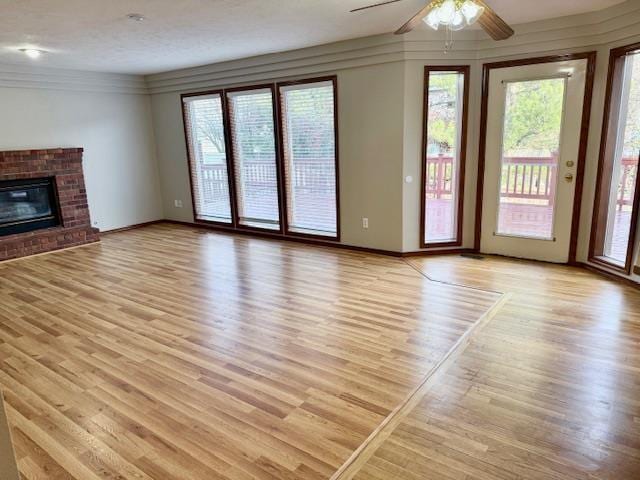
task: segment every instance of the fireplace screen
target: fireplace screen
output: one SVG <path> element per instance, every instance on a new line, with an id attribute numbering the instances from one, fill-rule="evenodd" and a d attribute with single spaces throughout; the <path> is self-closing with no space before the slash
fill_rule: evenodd
<path id="1" fill-rule="evenodd" d="M 25 232 L 60 225 L 56 194 L 52 178 L 39 179 L 0 181 L 0 236 Z"/>

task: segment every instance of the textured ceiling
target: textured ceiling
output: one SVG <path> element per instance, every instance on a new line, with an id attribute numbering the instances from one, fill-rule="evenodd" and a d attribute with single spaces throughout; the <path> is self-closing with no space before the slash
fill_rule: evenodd
<path id="1" fill-rule="evenodd" d="M 426 0 L 408 0 L 355 14 L 349 13 L 350 9 L 376 2 L 368 0 L 0 0 L 0 63 L 19 64 L 35 64 L 43 66 L 124 73 L 146 74 L 328 43 L 336 41 L 394 31 L 424 4 Z M 488 0 L 490 5 L 509 23 L 515 24 L 597 10 L 617 4 L 624 0 Z M 36 47 L 50 52 L 34 62 L 16 50 L 26 47 Z M 147 17 L 144 22 L 136 23 L 126 18 L 127 13 L 141 13 Z"/>

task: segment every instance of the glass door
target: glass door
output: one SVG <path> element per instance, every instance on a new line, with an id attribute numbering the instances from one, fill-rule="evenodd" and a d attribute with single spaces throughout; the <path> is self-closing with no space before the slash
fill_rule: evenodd
<path id="1" fill-rule="evenodd" d="M 570 245 L 574 199 L 586 74 L 587 60 L 576 60 L 496 69 L 491 72 L 487 121 L 487 132 L 481 248 L 482 252 L 563 263 L 568 261 Z"/>

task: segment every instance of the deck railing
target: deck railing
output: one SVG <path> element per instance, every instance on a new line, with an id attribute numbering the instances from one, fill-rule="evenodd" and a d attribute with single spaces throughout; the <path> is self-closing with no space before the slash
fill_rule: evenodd
<path id="1" fill-rule="evenodd" d="M 446 199 L 451 198 L 452 193 L 453 169 L 453 158 L 449 156 L 439 155 L 437 156 L 431 156 L 427 157 L 426 174 L 426 190 L 427 198 L 434 199 Z"/>
<path id="2" fill-rule="evenodd" d="M 501 186 L 501 198 L 505 201 L 520 199 L 539 200 L 542 205 L 554 205 L 558 159 L 552 155 L 551 157 L 504 157 Z M 429 198 L 438 199 L 452 197 L 452 177 L 453 157 L 440 155 L 427 158 L 426 192 Z M 632 204 L 635 185 L 635 180 L 638 170 L 638 158 L 626 157 L 622 161 L 621 179 L 617 202 L 619 210 Z"/>
<path id="3" fill-rule="evenodd" d="M 289 219 L 306 228 L 326 232 L 332 231 L 336 224 L 336 194 L 335 171 L 333 160 L 313 160 L 299 161 L 292 166 L 292 171 L 287 173 L 291 179 L 289 195 L 294 195 L 291 201 L 295 206 Z M 243 215 L 254 218 L 277 218 L 277 212 L 278 190 L 274 187 L 277 182 L 276 166 L 272 159 L 268 161 L 251 161 L 242 163 L 243 193 L 242 197 Z M 225 164 L 205 164 L 200 166 L 200 186 L 202 194 L 202 201 L 212 208 L 224 208 L 229 204 L 228 191 L 227 168 Z"/>
<path id="4" fill-rule="evenodd" d="M 621 167 L 621 178 L 620 187 L 618 192 L 617 205 L 619 210 L 622 211 L 626 205 L 632 207 L 636 181 L 638 173 L 638 158 L 628 157 L 622 158 Z"/>
<path id="5" fill-rule="evenodd" d="M 555 192 L 558 160 L 554 157 L 504 157 L 501 187 L 501 199 L 519 199 L 540 200 L 540 204 L 552 205 L 555 197 Z M 331 194 L 335 191 L 335 177 L 332 163 L 320 160 L 312 160 L 295 163 L 292 178 L 296 188 L 320 194 L 324 193 Z M 452 184 L 453 158 L 449 156 L 434 156 L 427 159 L 426 193 L 430 199 L 445 199 L 452 197 Z M 206 164 L 201 166 L 201 176 L 205 197 L 215 198 L 227 191 L 227 167 L 223 164 Z M 258 188 L 273 184 L 276 180 L 276 171 L 273 162 L 258 162 L 245 162 L 243 173 L 246 185 Z M 630 157 L 622 159 L 621 182 L 617 202 L 619 209 L 632 204 L 636 177 L 638 170 L 638 159 Z"/>
<path id="6" fill-rule="evenodd" d="M 553 205 L 557 182 L 557 173 L 558 159 L 555 155 L 550 157 L 503 157 L 501 192 L 501 198 L 516 199 L 539 200 L 542 204 Z"/>
<path id="7" fill-rule="evenodd" d="M 293 166 L 292 178 L 294 187 L 333 191 L 335 187 L 335 176 L 333 163 L 322 160 L 310 160 L 312 161 L 296 162 Z M 276 168 L 273 161 L 267 162 L 244 162 L 242 174 L 246 185 L 262 186 L 271 185 L 276 181 Z M 227 183 L 227 168 L 225 164 L 202 164 L 201 169 L 201 176 L 204 184 L 210 184 L 213 190 Z"/>

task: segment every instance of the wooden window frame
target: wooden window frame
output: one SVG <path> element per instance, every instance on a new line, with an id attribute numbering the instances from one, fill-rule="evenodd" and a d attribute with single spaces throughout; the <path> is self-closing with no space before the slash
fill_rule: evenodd
<path id="1" fill-rule="evenodd" d="M 468 117 L 470 90 L 470 65 L 451 65 L 433 66 L 427 65 L 424 69 L 423 103 L 422 144 L 422 160 L 421 188 L 420 248 L 427 249 L 450 247 L 459 247 L 463 244 L 464 218 L 464 195 L 468 132 Z M 460 130 L 460 140 L 458 174 L 458 195 L 456 240 L 444 242 L 426 242 L 426 194 L 427 172 L 428 124 L 429 94 L 429 81 L 431 72 L 457 72 L 463 75 L 464 84 L 462 96 L 463 101 Z"/>
<path id="2" fill-rule="evenodd" d="M 224 113 L 228 127 L 228 135 L 226 140 L 228 144 L 230 162 L 232 170 L 230 170 L 230 180 L 234 185 L 234 227 L 239 230 L 262 232 L 269 232 L 277 234 L 284 234 L 284 226 L 282 198 L 281 192 L 283 187 L 283 179 L 281 176 L 281 165 L 282 161 L 280 153 L 279 140 L 279 130 L 277 108 L 276 103 L 276 90 L 274 84 L 257 84 L 254 85 L 224 89 L 225 98 L 226 99 Z M 231 111 L 228 95 L 233 93 L 242 92 L 250 92 L 254 90 L 270 90 L 272 98 L 272 114 L 274 129 L 274 151 L 276 171 L 276 178 L 278 205 L 278 229 L 273 229 L 244 225 L 240 224 L 237 191 L 237 182 L 235 166 L 234 148 L 231 124 Z"/>
<path id="3" fill-rule="evenodd" d="M 313 78 L 293 81 L 282 82 L 276 83 L 277 100 L 278 124 L 280 155 L 281 176 L 283 180 L 283 187 L 281 192 L 282 200 L 285 235 L 313 239 L 333 241 L 340 241 L 341 236 L 340 207 L 339 157 L 338 124 L 338 102 L 337 75 Z M 284 119 L 281 106 L 282 98 L 281 88 L 286 87 L 300 85 L 304 85 L 325 82 L 331 82 L 333 87 L 334 117 L 334 150 L 335 170 L 336 192 L 336 235 L 318 235 L 301 232 L 290 231 L 287 211 L 288 207 L 286 189 L 285 167 L 284 150 L 285 146 L 284 139 L 284 133 L 282 127 Z"/>
<path id="4" fill-rule="evenodd" d="M 612 180 L 611 176 L 613 156 L 609 151 L 616 139 L 611 137 L 612 132 L 609 131 L 612 113 L 617 113 L 620 101 L 613 93 L 619 93 L 621 68 L 623 64 L 620 60 L 632 53 L 640 52 L 640 42 L 616 48 L 610 50 L 608 75 L 607 79 L 601 138 L 596 185 L 589 250 L 589 262 L 630 276 L 634 268 L 633 256 L 636 245 L 638 221 L 638 215 L 640 211 L 640 175 L 636 175 L 635 193 L 631 219 L 628 248 L 624 266 L 619 264 L 598 253 L 604 246 L 609 210 L 609 199 L 605 192 L 610 191 Z"/>
<path id="5" fill-rule="evenodd" d="M 189 175 L 190 195 L 191 193 L 193 219 L 195 223 L 199 223 L 226 228 L 236 228 L 237 213 L 235 210 L 235 186 L 232 178 L 230 174 L 232 165 L 230 159 L 228 125 L 226 111 L 226 95 L 222 89 L 199 92 L 181 94 L 180 99 L 183 119 L 184 135 L 187 152 L 187 160 Z M 221 100 L 223 116 L 223 125 L 225 144 L 225 151 L 228 176 L 227 177 L 230 199 L 231 221 L 230 223 L 211 220 L 199 219 L 196 207 L 193 179 L 193 167 L 195 160 L 192 149 L 191 143 L 189 139 L 187 123 L 188 121 L 185 100 L 191 98 L 204 97 L 214 95 L 219 95 Z"/>
<path id="6" fill-rule="evenodd" d="M 341 241 L 339 161 L 338 119 L 338 96 L 337 75 L 308 78 L 294 81 L 254 84 L 243 86 L 185 93 L 180 96 L 185 141 L 187 152 L 187 161 L 189 172 L 189 181 L 192 204 L 194 223 L 208 226 L 227 231 L 236 231 L 266 235 L 272 237 L 287 237 L 336 243 Z M 333 85 L 335 150 L 336 195 L 336 236 L 317 235 L 291 231 L 288 225 L 284 172 L 283 135 L 281 128 L 282 114 L 280 106 L 280 87 L 302 84 L 317 83 L 330 81 Z M 234 154 L 231 129 L 228 93 L 269 89 L 272 94 L 272 101 L 274 128 L 274 137 L 278 198 L 279 229 L 273 229 L 250 226 L 240 224 L 239 219 Z M 187 114 L 185 106 L 185 99 L 219 94 L 222 102 L 227 169 L 232 219 L 231 223 L 220 222 L 211 220 L 199 219 L 196 209 L 193 180 L 193 163 L 194 158 L 187 131 Z"/>

